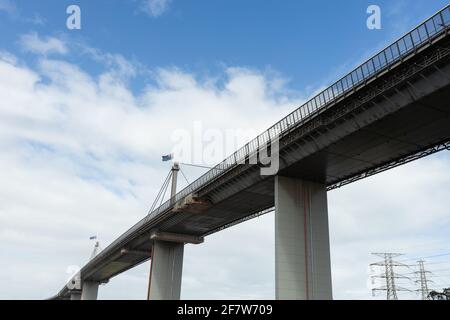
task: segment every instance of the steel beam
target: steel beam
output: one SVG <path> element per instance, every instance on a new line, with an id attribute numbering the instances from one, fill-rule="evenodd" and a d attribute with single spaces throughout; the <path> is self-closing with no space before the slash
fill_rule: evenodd
<path id="1" fill-rule="evenodd" d="M 162 241 L 180 243 L 185 244 L 183 243 L 196 244 L 200 244 L 204 242 L 204 238 L 202 237 L 195 236 L 182 234 L 178 234 L 165 232 L 152 232 L 150 236 L 150 240 Z"/>

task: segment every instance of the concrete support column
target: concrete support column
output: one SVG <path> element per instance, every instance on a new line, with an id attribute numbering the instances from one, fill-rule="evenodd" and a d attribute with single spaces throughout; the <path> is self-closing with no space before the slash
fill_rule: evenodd
<path id="1" fill-rule="evenodd" d="M 148 295 L 148 300 L 180 300 L 183 261 L 184 247 L 184 243 L 171 242 L 155 240 L 153 245 L 151 265 Z"/>
<path id="2" fill-rule="evenodd" d="M 276 264 L 275 268 L 276 276 L 276 299 L 297 300 L 332 300 L 332 290 L 328 220 L 326 189 L 324 185 L 294 178 L 278 176 L 275 179 L 275 248 Z"/>
<path id="3" fill-rule="evenodd" d="M 97 300 L 99 284 L 98 282 L 85 281 L 84 283 L 83 281 L 82 287 L 81 300 Z"/>

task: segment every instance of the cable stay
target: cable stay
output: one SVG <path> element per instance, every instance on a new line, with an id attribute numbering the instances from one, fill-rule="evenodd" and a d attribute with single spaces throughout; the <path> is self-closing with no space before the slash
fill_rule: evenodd
<path id="1" fill-rule="evenodd" d="M 225 170 L 220 168 L 214 167 L 210 167 L 202 165 L 198 165 L 185 163 L 180 163 L 180 165 L 183 165 L 193 167 L 206 169 L 210 169 L 210 170 L 212 169 L 221 171 Z"/>
<path id="2" fill-rule="evenodd" d="M 156 207 L 156 206 L 160 200 L 160 204 L 162 203 L 162 199 L 163 200 L 171 178 L 173 173 L 171 169 L 168 174 L 165 180 L 164 181 L 162 186 L 158 193 L 156 198 L 153 203 L 148 213 L 149 215 Z M 162 194 L 162 198 L 161 196 Z"/>
<path id="3" fill-rule="evenodd" d="M 177 174 L 181 169 L 178 162 L 175 162 L 172 167 L 165 179 L 148 213 L 149 215 L 155 210 L 157 205 L 161 206 L 166 196 L 167 190 L 169 188 L 169 184 L 171 184 L 170 198 L 172 202 L 172 200 L 176 194 L 177 184 Z M 173 155 L 169 155 L 167 156 L 163 156 L 163 161 L 167 161 L 172 159 Z M 184 173 L 182 172 L 183 176 L 189 184 L 189 182 Z"/>
<path id="4" fill-rule="evenodd" d="M 182 175 L 187 183 L 188 186 L 190 183 L 186 176 L 180 166 L 180 171 L 182 174 Z"/>

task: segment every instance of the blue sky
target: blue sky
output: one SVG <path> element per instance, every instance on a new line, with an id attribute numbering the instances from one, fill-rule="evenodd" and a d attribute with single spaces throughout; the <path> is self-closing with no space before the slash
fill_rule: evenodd
<path id="1" fill-rule="evenodd" d="M 8 290 L 0 291 L 0 299 L 47 298 L 59 290 L 68 277 L 66 270 L 73 265 L 82 266 L 91 253 L 90 235 L 97 234 L 103 248 L 146 214 L 170 167 L 170 163 L 161 163 L 161 156 L 181 146 L 201 159 L 195 163 L 214 164 L 293 110 L 315 92 L 328 85 L 389 43 L 446 5 L 447 1 L 359 0 L 274 1 L 100 0 L 71 1 L 53 0 L 0 0 L 0 137 L 2 178 L 0 185 L 0 262 L 4 267 L 0 281 Z M 334 296 L 340 299 L 371 299 L 367 283 L 367 265 L 375 260 L 369 252 L 396 251 L 405 253 L 404 260 L 414 262 L 417 257 L 429 257 L 441 285 L 449 282 L 448 244 L 449 238 L 448 190 L 450 185 L 450 160 L 447 153 L 443 152 L 329 193 L 329 206 Z M 182 298 L 274 298 L 273 213 L 208 237 L 202 246 L 186 246 Z M 145 264 L 114 279 L 100 290 L 100 298 L 144 299 L 149 267 Z M 78 3 L 82 13 L 82 30 L 67 30 L 66 7 Z M 381 7 L 382 30 L 368 30 L 366 9 L 372 3 Z M 185 167 L 185 174 L 191 182 L 204 171 Z M 212 144 L 205 135 L 214 138 L 215 153 L 207 150 Z M 188 183 L 180 178 L 179 189 Z M 194 136 L 199 127 L 204 136 Z"/>
<path id="2" fill-rule="evenodd" d="M 119 53 L 131 60 L 135 59 L 150 68 L 175 66 L 201 74 L 212 74 L 224 66 L 243 66 L 260 69 L 269 68 L 281 73 L 291 81 L 290 87 L 298 90 L 327 84 L 377 49 L 409 29 L 447 4 L 445 0 L 387 1 L 377 1 L 383 12 L 382 30 L 368 32 L 366 25 L 366 9 L 374 1 L 353 0 L 336 2 L 327 0 L 309 1 L 261 1 L 255 0 L 239 1 L 235 0 L 219 1 L 167 1 L 166 10 L 156 17 L 151 17 L 141 9 L 143 0 L 37 1 L 15 0 L 16 12 L 11 16 L 1 12 L 0 35 L 3 47 L 10 50 L 17 50 L 17 36 L 32 30 L 48 35 L 62 35 L 69 41 L 81 41 L 107 52 Z M 68 31 L 65 27 L 66 9 L 69 4 L 80 4 L 82 11 L 82 31 Z M 86 63 L 86 67 L 94 72 L 97 68 L 77 56 L 77 64 Z M 42 19 L 43 24 L 31 24 L 30 20 L 37 17 Z"/>

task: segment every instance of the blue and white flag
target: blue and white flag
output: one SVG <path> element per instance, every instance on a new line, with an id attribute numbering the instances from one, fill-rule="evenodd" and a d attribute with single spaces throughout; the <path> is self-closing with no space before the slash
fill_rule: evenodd
<path id="1" fill-rule="evenodd" d="M 165 155 L 162 156 L 162 161 L 164 162 L 172 160 L 174 158 L 174 154 L 172 152 L 171 154 Z"/>
<path id="2" fill-rule="evenodd" d="M 95 234 L 94 236 L 92 236 L 88 239 L 93 240 L 97 239 L 97 237 Z"/>

